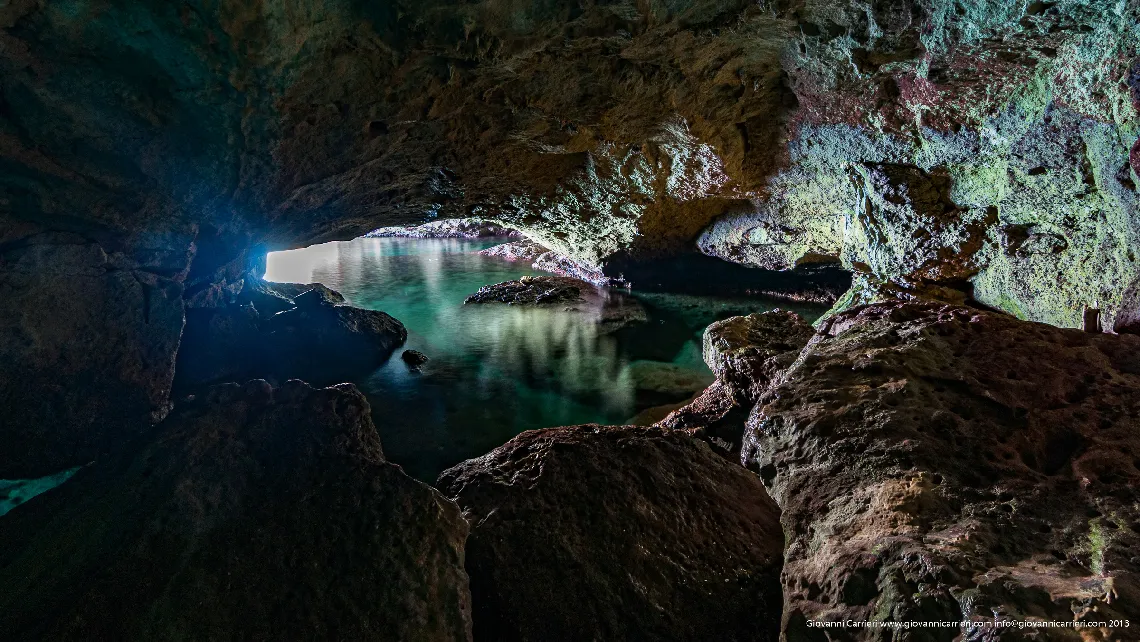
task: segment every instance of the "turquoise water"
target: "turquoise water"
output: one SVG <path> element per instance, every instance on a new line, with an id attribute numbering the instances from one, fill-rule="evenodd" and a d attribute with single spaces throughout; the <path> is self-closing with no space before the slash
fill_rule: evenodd
<path id="1" fill-rule="evenodd" d="M 585 423 L 621 424 L 648 407 L 684 401 L 713 380 L 701 358 L 700 339 L 704 327 L 719 318 L 782 307 L 815 318 L 825 310 L 823 306 L 792 304 L 759 298 L 741 299 L 660 294 L 632 294 L 644 308 L 647 321 L 606 333 L 590 310 L 529 309 L 500 305 L 463 305 L 463 300 L 482 286 L 539 273 L 524 263 L 513 263 L 475 253 L 502 240 L 363 238 L 269 254 L 266 279 L 281 282 L 320 282 L 342 293 L 353 306 L 385 311 L 403 322 L 410 334 L 405 348 L 421 351 L 431 359 L 418 373 L 409 369 L 396 355 L 385 365 L 356 383 L 369 398 L 386 456 L 413 475 L 430 483 L 445 468 L 489 451 L 526 429 Z"/>

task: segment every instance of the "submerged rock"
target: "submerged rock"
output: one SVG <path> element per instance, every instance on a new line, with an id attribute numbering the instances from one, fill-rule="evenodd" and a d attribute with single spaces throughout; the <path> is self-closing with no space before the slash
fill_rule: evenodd
<path id="1" fill-rule="evenodd" d="M 151 437 L 114 460 L 99 461 L 63 485 L 2 518 L 0 533 L 0 629 L 13 640 L 321 639 L 455 641 L 470 639 L 470 603 L 462 550 L 468 528 L 455 504 L 385 461 L 366 400 L 352 385 L 317 390 L 293 380 L 276 389 L 263 381 L 219 386 L 175 410 Z"/>
<path id="2" fill-rule="evenodd" d="M 284 381 L 290 378 L 300 378 L 320 384 L 336 383 L 379 366 L 407 339 L 406 329 L 399 321 L 382 312 L 357 308 L 344 304 L 340 294 L 320 284 L 249 284 L 231 304 L 212 308 L 189 310 L 177 367 L 175 389 L 184 392 L 209 384 L 255 377 Z M 272 310 L 283 305 L 289 306 L 275 313 L 263 313 L 258 305 Z"/>
<path id="3" fill-rule="evenodd" d="M 704 389 L 713 382 L 713 375 L 674 364 L 645 360 L 631 362 L 627 368 L 635 393 L 635 401 L 638 407 L 644 408 L 669 404 L 692 398 L 694 394 Z"/>
<path id="4" fill-rule="evenodd" d="M 1106 621 L 1140 613 L 1140 494 L 1140 419 L 1140 337 L 1091 334 L 1020 321 L 1004 315 L 942 304 L 893 302 L 865 306 L 834 317 L 759 402 L 751 415 L 743 459 L 762 476 L 780 507 L 787 541 L 784 570 L 784 633 L 788 639 L 814 639 L 808 620 L 973 621 L 1011 620 Z M 894 639 L 887 628 L 858 639 Z M 1089 634 L 1118 640 L 1120 629 Z M 947 629 L 945 637 L 981 634 Z"/>
<path id="5" fill-rule="evenodd" d="M 506 228 L 494 223 L 477 219 L 449 219 L 445 220 L 434 221 L 415 226 L 391 227 L 380 228 L 367 233 L 365 237 L 373 238 L 384 237 L 430 238 L 474 238 L 497 237 L 517 237 L 522 236 L 518 231 Z"/>
<path id="6" fill-rule="evenodd" d="M 779 559 L 783 545 L 777 510 L 755 475 L 713 454 L 704 443 L 682 432 L 648 428 L 587 426 L 528 431 L 488 454 L 445 471 L 437 483 L 443 493 L 456 498 L 472 526 L 465 558 L 473 592 L 475 636 L 484 640 L 552 641 L 603 640 L 776 640 L 777 631 Z"/>

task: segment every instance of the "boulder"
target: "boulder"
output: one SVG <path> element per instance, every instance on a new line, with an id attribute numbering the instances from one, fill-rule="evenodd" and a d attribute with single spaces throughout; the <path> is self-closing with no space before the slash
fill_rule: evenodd
<path id="1" fill-rule="evenodd" d="M 152 435 L 125 452 L 80 471 L 70 481 L 5 515 L 0 533 L 0 627 L 11 640 L 345 639 L 362 640 L 470 640 L 470 605 L 463 547 L 468 528 L 455 504 L 386 461 L 364 397 L 350 384 L 320 390 L 293 380 L 276 389 L 263 381 L 219 386 L 174 410 Z"/>
<path id="2" fill-rule="evenodd" d="M 663 427 L 688 430 L 708 440 L 715 450 L 733 459 L 738 459 L 748 413 L 759 397 L 797 357 L 802 349 L 814 335 L 814 329 L 794 312 L 775 310 L 769 312 L 733 317 L 713 323 L 705 330 L 702 343 L 704 359 L 715 375 L 715 382 L 690 403 L 670 413 L 657 423 Z"/>
<path id="3" fill-rule="evenodd" d="M 474 631 L 478 640 L 552 641 L 603 640 L 776 640 L 779 600 L 778 579 L 782 540 L 777 510 L 754 474 L 713 454 L 704 443 L 683 432 L 654 428 L 585 426 L 528 431 L 489 453 L 443 472 L 437 484 L 443 493 L 456 498 L 472 527 L 466 558 L 472 586 Z"/>
<path id="4" fill-rule="evenodd" d="M 785 604 L 783 630 L 788 640 L 899 640 L 891 629 L 819 629 L 812 621 L 872 620 L 889 622 L 969 620 L 978 623 L 1015 620 L 1098 622 L 1127 618 L 1140 612 L 1140 436 L 1140 337 L 1094 334 L 1020 321 L 1001 314 L 945 304 L 888 302 L 855 308 L 829 320 L 796 361 L 760 399 L 749 419 L 743 461 L 758 472 L 780 507 L 787 540 L 783 578 Z M 955 628 L 925 631 L 915 639 L 992 639 L 993 630 Z M 1083 639 L 1127 639 L 1129 631 L 1100 629 L 1082 632 Z"/>
<path id="5" fill-rule="evenodd" d="M 702 343 L 703 358 L 731 397 L 742 405 L 751 405 L 779 374 L 789 366 L 815 333 L 811 325 L 794 312 L 775 310 L 735 317 L 713 323 L 704 331 Z"/>
<path id="6" fill-rule="evenodd" d="M 404 350 L 401 356 L 402 361 L 410 367 L 408 368 L 417 369 L 429 361 L 429 358 L 421 352 L 414 350 Z"/>
<path id="7" fill-rule="evenodd" d="M 567 277 L 533 276 L 525 276 L 519 279 L 481 287 L 478 291 L 465 299 L 464 304 L 501 303 L 512 305 L 552 305 L 585 302 L 584 289 L 592 287 L 587 283 Z"/>
<path id="8" fill-rule="evenodd" d="M 176 372 L 175 389 L 183 393 L 211 384 L 256 377 L 282 382 L 290 378 L 300 378 L 320 384 L 336 383 L 370 371 L 382 364 L 407 338 L 406 330 L 400 322 L 383 312 L 357 308 L 344 304 L 341 294 L 320 284 L 274 284 L 247 287 L 231 303 L 219 307 L 189 310 Z M 261 312 L 261 308 L 272 310 L 281 305 L 289 307 L 276 313 Z"/>
<path id="9" fill-rule="evenodd" d="M 0 444 L 0 479 L 36 478 L 81 465 L 161 419 L 167 411 L 176 353 L 184 322 L 181 278 L 189 261 L 187 253 L 141 257 L 111 250 L 76 234 L 40 234 L 0 246 Z"/>

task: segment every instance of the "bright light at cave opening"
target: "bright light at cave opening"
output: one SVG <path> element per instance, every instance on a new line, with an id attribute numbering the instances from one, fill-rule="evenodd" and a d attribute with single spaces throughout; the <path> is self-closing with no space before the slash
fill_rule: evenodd
<path id="1" fill-rule="evenodd" d="M 341 242 L 331 242 L 299 249 L 267 253 L 267 259 L 265 280 L 273 282 L 290 283 L 314 283 L 314 274 L 321 270 L 335 265 L 340 259 Z"/>

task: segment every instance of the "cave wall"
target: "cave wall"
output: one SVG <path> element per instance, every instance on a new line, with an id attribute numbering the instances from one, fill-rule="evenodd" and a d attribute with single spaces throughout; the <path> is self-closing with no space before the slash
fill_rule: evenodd
<path id="1" fill-rule="evenodd" d="M 779 0 L 619 0 L 608 2 L 282 0 L 98 1 L 13 0 L 0 7 L 0 314 L 6 336 L 0 366 L 12 426 L 120 423 L 119 407 L 162 414 L 184 305 L 207 306 L 213 292 L 234 290 L 256 253 L 354 236 L 375 227 L 475 215 L 519 229 L 554 250 L 591 264 L 668 257 L 696 244 L 709 255 L 765 269 L 836 260 L 860 275 L 846 304 L 898 292 L 957 300 L 971 293 L 981 302 L 1027 319 L 1080 326 L 1086 308 L 1099 308 L 1105 329 L 1122 329 L 1140 319 L 1140 269 L 1136 268 L 1140 64 L 1137 4 L 1123 1 Z M 99 381 L 90 391 L 117 397 L 110 387 L 142 378 L 146 392 L 94 409 L 68 397 L 79 381 Z"/>

